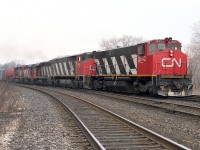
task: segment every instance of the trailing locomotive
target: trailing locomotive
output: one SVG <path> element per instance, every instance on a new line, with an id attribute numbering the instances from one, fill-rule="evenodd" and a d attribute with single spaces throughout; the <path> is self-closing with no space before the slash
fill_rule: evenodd
<path id="1" fill-rule="evenodd" d="M 171 38 L 166 38 L 164 39 L 153 40 L 146 42 L 131 46 L 114 49 L 103 51 L 97 51 L 89 52 L 67 57 L 59 58 L 33 65 L 15 68 L 15 81 L 20 82 L 26 82 L 34 84 L 59 85 L 76 88 L 83 88 L 101 90 L 107 90 L 130 93 L 144 93 L 155 94 L 165 96 L 186 96 L 191 95 L 192 91 L 191 75 L 187 74 L 187 55 L 181 51 L 181 43 L 178 41 Z"/>
<path id="2" fill-rule="evenodd" d="M 13 81 L 13 78 L 15 74 L 13 69 L 0 69 L 0 80 L 5 81 L 9 81 L 9 82 Z"/>

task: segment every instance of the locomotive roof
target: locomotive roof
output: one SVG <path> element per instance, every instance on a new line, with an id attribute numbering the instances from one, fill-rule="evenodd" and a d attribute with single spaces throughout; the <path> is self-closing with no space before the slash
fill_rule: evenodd
<path id="1" fill-rule="evenodd" d="M 142 45 L 148 43 L 160 41 L 165 41 L 167 38 L 163 39 L 157 39 L 149 40 L 145 42 L 140 43 L 132 45 L 120 47 L 119 48 L 107 49 L 103 50 L 99 50 L 96 52 L 105 51 L 114 50 L 118 49 L 122 49 L 130 47 L 133 47 L 138 45 Z M 172 41 L 176 43 L 180 43 L 181 44 L 178 40 L 172 40 L 172 37 L 171 39 Z M 169 38 L 168 37 L 168 39 L 169 39 Z"/>
<path id="2" fill-rule="evenodd" d="M 164 39 L 155 39 L 147 41 L 146 43 L 157 42 L 165 42 L 170 40 L 170 42 L 177 43 L 181 44 L 182 43 L 177 40 L 173 40 L 172 38 L 166 38 Z"/>
<path id="3" fill-rule="evenodd" d="M 33 66 L 40 66 L 45 64 L 49 64 L 51 62 L 49 61 L 44 61 L 46 62 L 42 62 L 35 64 L 31 65 Z"/>
<path id="4" fill-rule="evenodd" d="M 132 45 L 120 47 L 111 49 L 99 50 L 96 52 L 108 51 L 113 50 L 117 50 L 131 47 L 134 47 L 138 45 L 146 44 L 148 42 L 142 42 L 144 43 L 140 43 Z"/>

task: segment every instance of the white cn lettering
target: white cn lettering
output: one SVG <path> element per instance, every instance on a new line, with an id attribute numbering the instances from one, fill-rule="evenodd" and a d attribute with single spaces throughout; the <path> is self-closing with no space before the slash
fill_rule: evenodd
<path id="1" fill-rule="evenodd" d="M 179 67 L 181 67 L 181 59 L 180 57 L 179 62 L 174 58 L 170 59 L 172 58 L 162 58 L 162 67 L 174 67 L 174 63 L 175 64 Z M 167 62 L 171 61 L 171 65 L 170 63 L 166 63 L 165 61 L 169 61 Z"/>

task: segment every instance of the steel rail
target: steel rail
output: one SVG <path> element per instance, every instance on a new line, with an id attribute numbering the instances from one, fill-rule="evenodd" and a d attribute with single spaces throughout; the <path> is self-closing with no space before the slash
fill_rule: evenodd
<path id="1" fill-rule="evenodd" d="M 40 88 L 35 88 L 31 86 L 23 85 L 16 85 L 19 86 L 32 89 L 36 90 L 49 96 L 54 99 L 65 108 L 66 111 L 70 114 L 74 121 L 78 126 L 86 137 L 87 139 L 90 143 L 94 149 L 102 150 L 106 150 L 96 138 L 90 131 L 86 126 L 73 111 L 64 103 L 54 96 L 50 94 L 49 93 L 39 89 Z"/>
<path id="2" fill-rule="evenodd" d="M 74 98 L 84 101 L 84 102 L 89 104 L 99 109 L 99 110 L 107 112 L 109 115 L 113 117 L 132 128 L 136 129 L 139 132 L 145 135 L 149 138 L 154 140 L 162 145 L 168 149 L 187 150 L 189 150 L 190 149 L 174 141 L 150 130 L 138 124 L 123 117 L 102 107 L 92 103 L 85 100 L 72 95 L 67 94 L 56 90 L 49 89 L 47 90 L 52 90 L 52 91 L 67 95 Z"/>

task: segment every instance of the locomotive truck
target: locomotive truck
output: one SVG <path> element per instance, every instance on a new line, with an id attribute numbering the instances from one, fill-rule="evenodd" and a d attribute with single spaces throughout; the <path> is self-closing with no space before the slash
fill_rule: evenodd
<path id="1" fill-rule="evenodd" d="M 87 52 L 71 56 L 63 57 L 40 63 L 27 66 L 23 66 L 15 68 L 15 81 L 19 82 L 23 82 L 25 81 L 32 84 L 56 85 L 77 88 L 83 88 L 99 90 L 107 90 L 128 93 L 146 93 L 167 96 L 188 96 L 192 94 L 192 87 L 191 75 L 187 71 L 188 62 L 187 55 L 182 52 L 180 42 L 171 38 L 166 38 L 164 39 L 160 39 L 152 40 L 135 45 L 102 51 Z M 24 74 L 28 71 L 27 75 Z"/>

